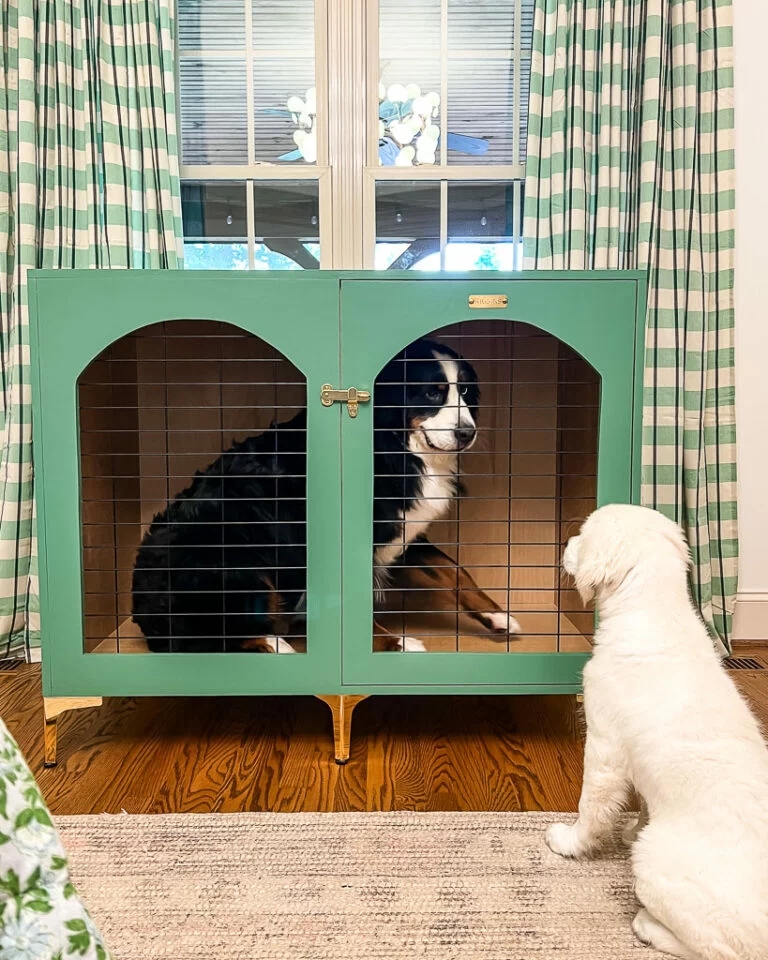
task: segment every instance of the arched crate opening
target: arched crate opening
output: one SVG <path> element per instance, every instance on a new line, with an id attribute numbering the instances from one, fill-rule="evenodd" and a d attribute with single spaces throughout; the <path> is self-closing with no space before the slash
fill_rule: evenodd
<path id="1" fill-rule="evenodd" d="M 143 327 L 109 345 L 81 372 L 77 386 L 79 437 L 85 651 L 89 653 L 210 652 L 244 649 L 300 653 L 307 648 L 302 606 L 306 583 L 305 515 L 306 383 L 302 373 L 266 341 L 224 321 L 169 320 Z M 276 643 L 277 629 L 287 636 L 291 650 Z M 259 491 L 249 487 L 255 472 Z"/>
<path id="2" fill-rule="evenodd" d="M 458 356 L 478 382 L 479 400 L 472 414 L 477 437 L 451 460 L 422 442 L 422 469 L 435 474 L 425 500 L 437 503 L 427 527 L 423 502 L 398 528 L 394 541 L 401 540 L 399 556 L 383 578 L 374 561 L 374 650 L 397 649 L 388 638 L 405 636 L 417 641 L 410 649 L 432 652 L 588 652 L 594 621 L 561 569 L 562 547 L 596 505 L 600 392 L 600 377 L 590 363 L 565 343 L 533 325 L 505 320 L 471 320 L 439 329 L 424 339 L 447 349 L 442 359 Z M 378 375 L 374 396 L 375 405 L 386 399 L 389 406 L 406 408 L 413 421 L 404 427 L 411 438 L 425 416 L 436 413 L 423 389 L 432 376 L 425 371 L 423 340 L 414 343 Z M 378 502 L 375 517 L 382 517 L 392 481 L 374 464 Z M 375 551 L 393 539 L 379 519 L 374 531 Z M 456 493 L 448 496 L 437 480 L 455 469 Z M 459 405 L 458 391 L 452 395 L 448 370 L 442 403 Z M 375 428 L 383 432 L 389 427 L 379 411 Z M 510 631 L 507 613 L 520 625 Z"/>

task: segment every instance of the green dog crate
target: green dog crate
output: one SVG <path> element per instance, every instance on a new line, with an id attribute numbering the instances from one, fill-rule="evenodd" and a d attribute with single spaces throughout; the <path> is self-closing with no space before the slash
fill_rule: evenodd
<path id="1" fill-rule="evenodd" d="M 103 696 L 200 695 L 317 695 L 333 709 L 337 760 L 347 759 L 352 707 L 371 694 L 576 693 L 590 646 L 592 619 L 559 571 L 562 545 L 596 504 L 639 500 L 645 285 L 640 272 L 559 272 L 447 275 L 329 272 L 42 271 L 30 273 L 35 456 L 47 762 L 55 763 L 56 717 L 66 710 L 100 703 Z M 151 518 L 235 442 L 276 428 L 305 410 L 306 466 L 301 482 L 306 506 L 306 624 L 285 651 L 273 638 L 277 653 L 152 651 L 132 617 L 132 569 Z M 374 381 L 389 361 L 422 336 L 446 344 L 472 364 L 480 384 L 477 442 L 456 459 L 464 490 L 425 531 L 445 557 L 441 593 L 427 590 L 428 568 L 414 586 L 407 561 L 378 598 L 374 628 Z M 520 633 L 493 632 L 460 609 L 474 589 L 479 597 L 517 618 Z M 427 651 L 381 649 L 374 635 L 380 627 L 389 636 L 409 636 Z"/>

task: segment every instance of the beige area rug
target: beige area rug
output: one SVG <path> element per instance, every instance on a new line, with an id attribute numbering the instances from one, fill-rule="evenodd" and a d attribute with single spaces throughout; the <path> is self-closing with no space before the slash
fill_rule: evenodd
<path id="1" fill-rule="evenodd" d="M 636 942 L 629 926 L 636 909 L 628 855 L 620 841 L 608 846 L 600 860 L 580 863 L 562 860 L 545 848 L 544 833 L 547 824 L 573 815 L 468 813 L 374 813 L 366 814 L 251 814 L 57 817 L 77 887 L 118 960 L 394 960 L 409 958 L 509 960 L 654 960 L 660 956 Z"/>

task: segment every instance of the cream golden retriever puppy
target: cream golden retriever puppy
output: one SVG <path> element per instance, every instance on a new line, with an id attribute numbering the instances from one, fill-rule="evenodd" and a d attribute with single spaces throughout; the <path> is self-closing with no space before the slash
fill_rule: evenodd
<path id="1" fill-rule="evenodd" d="M 632 786 L 643 801 L 642 817 L 624 833 L 633 842 L 632 859 L 640 908 L 632 926 L 639 939 L 659 950 L 691 960 L 768 960 L 768 752 L 756 722 L 720 663 L 711 640 L 690 599 L 687 585 L 688 549 L 679 527 L 656 511 L 635 506 L 611 505 L 594 512 L 567 546 L 563 561 L 585 603 L 594 597 L 600 615 L 593 656 L 583 672 L 587 729 L 583 786 L 575 825 L 555 824 L 548 830 L 547 843 L 557 855 L 586 857 L 614 827 Z"/>

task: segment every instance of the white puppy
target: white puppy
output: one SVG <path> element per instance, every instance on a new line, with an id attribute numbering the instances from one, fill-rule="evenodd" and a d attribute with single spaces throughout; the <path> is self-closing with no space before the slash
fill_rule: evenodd
<path id="1" fill-rule="evenodd" d="M 639 939 L 659 950 L 691 960 L 768 960 L 768 753 L 757 724 L 720 662 L 705 628 L 689 598 L 687 582 L 688 550 L 680 528 L 656 511 L 634 506 L 611 505 L 594 512 L 566 548 L 563 561 L 585 603 L 596 597 L 599 616 L 594 655 L 583 672 L 587 729 L 583 783 L 577 823 L 552 825 L 546 841 L 554 853 L 575 857 L 587 856 L 615 825 L 631 786 L 643 800 L 644 814 L 624 835 L 634 842 L 632 855 L 637 897 L 642 906 L 632 926 Z"/>

